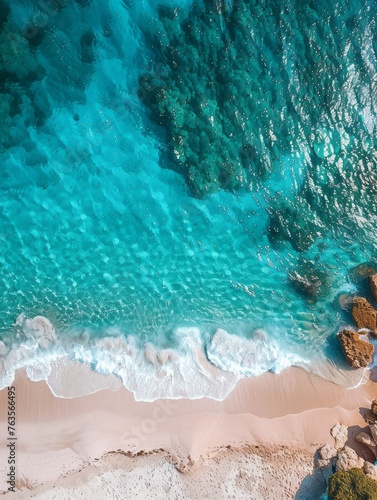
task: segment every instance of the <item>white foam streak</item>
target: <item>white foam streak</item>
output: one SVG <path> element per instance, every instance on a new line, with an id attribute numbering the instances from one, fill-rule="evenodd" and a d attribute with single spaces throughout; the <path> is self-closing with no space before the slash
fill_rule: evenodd
<path id="1" fill-rule="evenodd" d="M 224 400 L 241 378 L 259 376 L 268 371 L 278 373 L 292 365 L 301 366 L 341 385 L 353 385 L 361 383 L 362 375 L 348 372 L 340 376 L 336 367 L 323 368 L 286 349 L 265 331 L 256 329 L 251 338 L 242 338 L 219 328 L 205 346 L 200 330 L 196 328 L 177 328 L 174 333 L 177 349 L 159 349 L 150 343 L 141 346 L 135 336 L 124 337 L 116 328 L 108 331 L 109 337 L 90 339 L 89 334 L 80 332 L 74 340 L 71 336 L 58 336 L 48 319 L 38 316 L 31 320 L 22 315 L 15 321 L 19 329 L 16 342 L 10 347 L 0 344 L 0 389 L 12 384 L 16 370 L 24 368 L 29 378 L 34 381 L 46 381 L 55 396 L 67 398 L 77 397 L 104 389 L 117 390 L 122 384 L 133 393 L 136 401 L 152 401 L 165 398 L 172 399 L 186 398 L 195 399 L 206 397 L 216 400 Z"/>

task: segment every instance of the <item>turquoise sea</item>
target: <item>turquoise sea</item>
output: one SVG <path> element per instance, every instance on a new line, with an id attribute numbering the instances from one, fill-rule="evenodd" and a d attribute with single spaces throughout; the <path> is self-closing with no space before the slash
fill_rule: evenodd
<path id="1" fill-rule="evenodd" d="M 376 1 L 274 0 L 173 0 L 161 2 L 154 0 L 0 0 L 0 244 L 0 282 L 1 386 L 9 385 L 17 368 L 25 367 L 32 380 L 49 379 L 59 358 L 87 362 L 94 371 L 116 374 L 138 399 L 151 400 L 161 397 L 210 397 L 223 400 L 240 378 L 283 369 L 295 363 L 310 368 L 317 359 L 345 368 L 335 333 L 352 319 L 339 305 L 340 294 L 365 293 L 361 264 L 377 262 L 377 72 Z"/>

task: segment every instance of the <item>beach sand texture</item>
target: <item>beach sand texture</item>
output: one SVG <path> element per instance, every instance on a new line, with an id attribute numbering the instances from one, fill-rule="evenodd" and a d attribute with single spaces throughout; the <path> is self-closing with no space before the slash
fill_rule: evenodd
<path id="1" fill-rule="evenodd" d="M 16 428 L 17 444 L 18 489 L 15 498 L 67 499 L 72 498 L 138 498 L 248 498 L 254 499 L 291 498 L 313 498 L 313 491 L 323 492 L 325 483 L 321 472 L 315 469 L 315 451 L 325 443 L 333 444 L 329 429 L 338 421 L 350 427 L 350 438 L 366 425 L 359 410 L 369 407 L 371 399 L 377 397 L 377 387 L 371 379 L 354 389 L 347 389 L 319 378 L 299 368 L 289 368 L 279 375 L 268 373 L 258 378 L 241 380 L 226 400 L 161 400 L 151 403 L 135 402 L 132 394 L 122 387 L 114 391 L 102 390 L 90 395 L 69 399 L 55 398 L 45 382 L 31 382 L 21 370 L 15 378 L 17 418 Z M 1 491 L 6 491 L 7 458 L 5 413 L 7 390 L 0 391 L 2 412 L 1 419 L 2 434 L 0 456 Z M 80 364 L 73 363 L 73 367 L 80 373 Z"/>

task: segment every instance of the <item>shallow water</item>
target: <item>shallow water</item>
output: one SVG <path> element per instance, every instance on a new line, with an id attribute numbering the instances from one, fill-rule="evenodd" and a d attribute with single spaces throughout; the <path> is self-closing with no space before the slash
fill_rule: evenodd
<path id="1" fill-rule="evenodd" d="M 212 194 L 200 197 L 171 156 L 172 134 L 156 124 L 144 98 L 140 99 L 139 77 L 159 72 L 166 62 L 145 37 L 158 13 L 153 2 L 60 1 L 61 8 L 42 12 L 26 1 L 12 2 L 10 17 L 3 30 L 2 48 L 19 57 L 22 67 L 13 68 L 10 75 L 2 70 L 1 92 L 14 100 L 2 107 L 3 117 L 1 164 L 0 277 L 4 295 L 0 305 L 0 327 L 4 360 L 2 374 L 5 386 L 16 368 L 26 365 L 34 380 L 48 377 L 53 359 L 66 356 L 83 361 L 102 372 L 117 374 L 139 399 L 162 397 L 225 397 L 237 379 L 325 356 L 343 365 L 335 338 L 340 325 L 351 320 L 338 305 L 339 294 L 354 292 L 362 285 L 349 277 L 352 267 L 376 257 L 376 48 L 375 4 L 358 1 L 343 3 L 309 2 L 279 2 L 259 10 L 251 25 L 254 34 L 244 41 L 263 55 L 264 74 L 253 82 L 252 115 L 243 118 L 258 154 L 241 165 L 244 180 L 232 190 L 210 188 Z M 191 13 L 189 4 L 170 2 L 179 9 L 181 19 L 219 15 L 216 2 Z M 317 298 L 292 285 L 291 275 L 305 279 L 305 272 L 313 282 Z M 222 369 L 214 375 L 198 358 L 204 350 L 209 360 Z M 52 323 L 56 336 L 45 323 L 31 324 L 24 319 L 42 315 Z M 272 30 L 283 52 L 274 50 L 267 35 Z M 242 41 L 236 42 L 231 55 L 237 61 Z M 238 1 L 232 8 L 251 4 Z M 200 161 L 189 168 L 201 168 Z"/>

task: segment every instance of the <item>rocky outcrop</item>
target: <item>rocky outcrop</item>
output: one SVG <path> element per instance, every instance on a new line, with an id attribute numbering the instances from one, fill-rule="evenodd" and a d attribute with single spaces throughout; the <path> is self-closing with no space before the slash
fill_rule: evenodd
<path id="1" fill-rule="evenodd" d="M 348 439 L 348 429 L 345 425 L 338 423 L 333 426 L 333 427 L 330 432 L 335 441 L 335 447 L 337 450 L 342 449 L 345 445 Z"/>
<path id="2" fill-rule="evenodd" d="M 377 399 L 376 399 L 372 401 L 371 408 L 371 412 L 375 415 L 377 416 Z"/>
<path id="3" fill-rule="evenodd" d="M 328 444 L 325 445 L 319 449 L 319 454 L 321 459 L 328 461 L 337 456 L 337 449 Z M 348 431 L 347 429 L 347 433 L 348 435 Z"/>
<path id="4" fill-rule="evenodd" d="M 371 463 L 366 461 L 364 465 L 364 471 L 367 477 L 369 477 L 374 480 L 377 480 L 377 466 Z"/>
<path id="5" fill-rule="evenodd" d="M 349 365 L 354 368 L 366 367 L 372 362 L 374 350 L 374 346 L 370 343 L 366 341 L 359 338 L 359 334 L 354 331 L 345 329 L 337 335 L 340 342 L 344 355 Z"/>
<path id="6" fill-rule="evenodd" d="M 329 445 L 326 445 L 319 449 L 319 457 L 318 464 L 328 485 L 328 499 L 341 500 L 348 498 L 365 498 L 377 500 L 377 486 L 370 480 L 377 480 L 377 466 L 366 459 L 361 458 L 353 449 L 346 445 L 348 434 L 348 428 L 338 422 L 331 430 L 331 434 L 335 440 L 335 448 Z M 371 423 L 369 427 L 371 435 L 366 431 L 362 431 L 356 436 L 356 440 L 370 449 L 373 453 L 373 457 L 377 457 L 377 424 Z M 376 416 L 370 410 L 364 418 L 368 424 L 370 420 L 374 422 L 369 415 Z M 377 402 L 375 399 L 371 405 L 373 411 L 376 411 Z M 365 495 L 372 492 L 375 496 Z"/>
<path id="7" fill-rule="evenodd" d="M 356 297 L 353 299 L 352 310 L 352 315 L 355 322 L 358 328 L 365 328 L 374 331 L 376 330 L 377 312 L 369 303 L 365 298 L 360 297 Z"/>
<path id="8" fill-rule="evenodd" d="M 368 447 L 372 452 L 375 458 L 377 458 L 377 446 L 374 440 L 370 435 L 365 432 L 361 432 L 356 436 L 356 440 L 361 443 Z"/>
<path id="9" fill-rule="evenodd" d="M 371 292 L 375 301 L 377 302 L 377 273 L 376 273 L 369 277 L 369 281 Z"/>
<path id="10" fill-rule="evenodd" d="M 377 425 L 376 423 L 372 425 L 370 424 L 369 423 L 369 428 L 373 439 L 376 444 L 377 444 Z"/>
<path id="11" fill-rule="evenodd" d="M 373 425 L 375 424 L 377 420 L 377 416 L 373 413 L 370 411 L 368 411 L 364 413 L 363 417 L 367 424 L 369 425 Z"/>
<path id="12" fill-rule="evenodd" d="M 347 446 L 345 446 L 343 450 L 342 449 L 338 455 L 338 458 L 336 466 L 337 471 L 341 470 L 346 471 L 356 468 L 360 469 L 363 468 L 365 461 L 360 457 L 357 454 L 354 450 Z"/>

